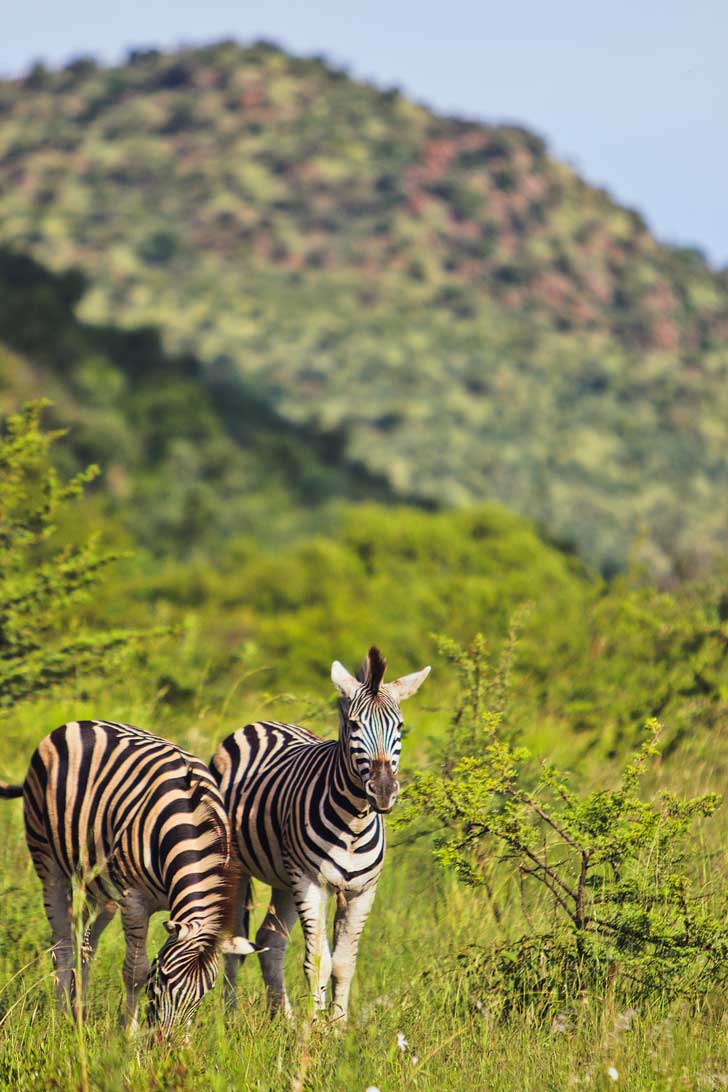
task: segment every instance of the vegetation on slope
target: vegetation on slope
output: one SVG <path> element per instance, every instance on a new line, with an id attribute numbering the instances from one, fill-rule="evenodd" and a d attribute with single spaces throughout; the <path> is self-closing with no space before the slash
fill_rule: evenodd
<path id="1" fill-rule="evenodd" d="M 664 573 L 699 566 L 714 554 L 726 531 L 726 393 L 728 298 L 725 275 L 712 273 L 698 253 L 658 246 L 641 220 L 549 156 L 538 138 L 523 130 L 438 117 L 399 94 L 356 83 L 321 61 L 290 58 L 272 46 L 224 44 L 167 55 L 138 51 L 122 66 L 108 70 L 82 59 L 53 74 L 38 66 L 23 80 L 0 84 L 0 236 L 60 269 L 78 263 L 92 279 L 83 312 L 98 321 L 160 326 L 167 346 L 193 351 L 214 375 L 219 368 L 255 384 L 256 397 L 287 419 L 341 436 L 347 457 L 363 464 L 398 493 L 456 505 L 486 498 L 500 499 L 605 568 L 623 563 L 636 536 L 649 563 Z"/>
<path id="2" fill-rule="evenodd" d="M 105 515 L 124 523 L 128 535 L 159 553 L 184 554 L 195 548 L 209 548 L 231 534 L 255 534 L 270 542 L 332 523 L 336 500 L 366 497 L 386 501 L 394 498 L 386 482 L 344 456 L 345 438 L 334 431 L 325 434 L 285 421 L 223 367 L 205 376 L 194 356 L 165 354 L 155 328 L 126 330 L 80 322 L 74 312 L 86 285 L 77 271 L 54 275 L 31 258 L 0 248 L 0 408 L 15 411 L 24 400 L 42 395 L 53 398 L 47 418 L 69 428 L 68 442 L 57 452 L 66 470 L 79 470 L 90 461 L 102 465 L 106 489 L 100 495 Z"/>
<path id="3" fill-rule="evenodd" d="M 97 531 L 117 547 L 141 546 L 163 561 L 152 563 L 145 552 L 127 566 L 123 579 L 95 601 L 100 625 L 149 627 L 150 618 L 174 624 L 193 618 L 207 636 L 186 642 L 191 657 L 157 664 L 154 686 L 174 703 L 190 688 L 185 672 L 207 662 L 214 677 L 227 680 L 232 670 L 262 670 L 267 688 L 308 690 L 334 655 L 355 662 L 373 638 L 398 651 L 413 667 L 436 652 L 435 632 L 466 641 L 479 630 L 496 643 L 523 602 L 534 604 L 522 637 L 525 655 L 518 727 L 554 741 L 567 729 L 581 732 L 583 745 L 609 754 L 633 739 L 647 715 L 666 720 L 669 746 L 719 722 L 726 712 L 726 604 L 719 580 L 703 588 L 689 584 L 660 595 L 636 573 L 609 587 L 588 574 L 577 560 L 543 544 L 528 523 L 496 506 L 432 513 L 398 507 L 387 484 L 347 457 L 345 436 L 287 422 L 223 369 L 203 369 L 194 356 L 166 354 L 154 329 L 128 330 L 84 323 L 74 313 L 84 285 L 78 273 L 52 274 L 28 257 L 0 250 L 0 384 L 0 404 L 14 411 L 25 397 L 52 396 L 47 422 L 70 427 L 55 456 L 62 471 L 77 474 L 92 459 L 103 468 L 94 493 L 61 532 L 78 547 Z"/>

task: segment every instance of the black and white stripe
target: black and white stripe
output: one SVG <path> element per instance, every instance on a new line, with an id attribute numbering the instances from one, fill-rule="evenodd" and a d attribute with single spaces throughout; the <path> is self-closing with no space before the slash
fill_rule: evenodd
<path id="1" fill-rule="evenodd" d="M 189 1018 L 216 978 L 219 947 L 230 916 L 231 883 L 229 826 L 220 795 L 207 767 L 200 760 L 166 740 L 129 725 L 100 721 L 77 721 L 61 726 L 39 743 L 22 787 L 0 783 L 0 797 L 23 796 L 26 837 L 34 865 L 42 884 L 45 909 L 51 926 L 59 1003 L 64 1007 L 74 1004 L 75 988 L 71 907 L 73 878 L 82 881 L 85 890 L 84 983 L 101 934 L 119 907 L 126 941 L 123 973 L 127 994 L 127 1016 L 134 1023 L 140 988 L 147 985 L 149 1020 L 167 1031 L 175 1021 Z M 172 917 L 164 924 L 170 936 L 150 966 L 145 949 L 150 913 L 168 909 Z M 226 944 L 232 951 L 250 951 L 252 947 L 239 938 Z"/>
<path id="2" fill-rule="evenodd" d="M 345 1019 L 359 938 L 371 907 L 386 851 L 383 815 L 392 809 L 400 786 L 396 778 L 401 747 L 401 701 L 415 692 L 429 673 L 429 668 L 384 685 L 385 662 L 377 649 L 371 648 L 357 679 L 336 661 L 331 676 L 341 695 L 340 738 L 325 742 L 303 728 L 282 723 L 260 722 L 247 725 L 221 742 L 210 765 L 224 799 L 242 865 L 243 877 L 237 909 L 237 932 L 247 932 L 246 901 L 250 875 L 272 887 L 271 906 L 255 940 L 266 949 L 261 962 L 271 1008 L 291 1011 L 283 980 L 283 959 L 290 930 L 298 917 L 302 921 L 306 950 L 305 967 L 316 1010 L 325 1008 L 328 979 L 333 974 L 334 1016 Z M 326 938 L 326 905 L 329 894 L 337 895 L 333 959 Z M 239 960 L 233 956 L 226 958 L 226 977 L 233 988 Z"/>

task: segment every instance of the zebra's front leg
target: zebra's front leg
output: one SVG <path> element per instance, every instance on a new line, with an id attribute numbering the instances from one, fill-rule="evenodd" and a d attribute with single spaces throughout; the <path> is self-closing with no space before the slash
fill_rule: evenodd
<path id="1" fill-rule="evenodd" d="M 132 1032 L 138 1027 L 137 1010 L 139 994 L 149 975 L 151 968 L 147 954 L 146 947 L 149 919 L 149 909 L 141 897 L 127 894 L 120 903 L 123 929 L 126 943 L 126 950 L 123 968 L 123 977 L 126 988 L 126 1023 Z"/>
<path id="2" fill-rule="evenodd" d="M 339 893 L 337 897 L 337 907 L 334 926 L 332 1019 L 343 1022 L 347 1020 L 350 988 L 355 969 L 359 940 L 373 903 L 376 891 L 376 882 L 363 892 L 356 894 Z"/>
<path id="3" fill-rule="evenodd" d="M 294 897 L 290 891 L 281 889 L 272 889 L 269 909 L 256 935 L 256 943 L 264 949 L 259 955 L 271 1016 L 282 1009 L 285 1016 L 290 1018 L 292 1010 L 285 987 L 283 970 L 285 954 L 291 931 L 298 917 L 298 911 Z"/>
<path id="4" fill-rule="evenodd" d="M 234 896 L 234 918 L 233 931 L 234 935 L 247 937 L 248 933 L 250 918 L 251 881 L 249 876 L 241 875 L 237 881 Z M 234 1009 L 237 1003 L 235 989 L 238 971 L 245 957 L 237 954 L 225 954 L 224 959 L 224 977 L 225 999 L 229 1008 Z"/>
<path id="5" fill-rule="evenodd" d="M 304 970 L 307 978 L 312 999 L 314 1017 L 326 1008 L 326 994 L 328 982 L 331 974 L 332 962 L 326 932 L 326 910 L 329 893 L 312 880 L 302 879 L 294 886 L 293 893 L 297 910 L 304 931 L 305 951 Z"/>

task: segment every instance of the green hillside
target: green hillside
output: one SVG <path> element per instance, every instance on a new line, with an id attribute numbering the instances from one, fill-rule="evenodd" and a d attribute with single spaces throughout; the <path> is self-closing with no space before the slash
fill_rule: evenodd
<path id="1" fill-rule="evenodd" d="M 208 549 L 231 535 L 256 535 L 262 543 L 279 542 L 332 524 L 340 500 L 375 499 L 391 503 L 395 497 L 386 482 L 344 456 L 345 437 L 337 433 L 319 434 L 307 426 L 286 422 L 224 367 L 203 375 L 202 365 L 191 355 L 174 355 L 164 352 L 154 328 L 123 329 L 80 322 L 74 310 L 84 290 L 84 278 L 76 272 L 55 275 L 32 259 L 0 248 L 0 411 L 12 412 L 24 401 L 42 397 L 52 399 L 45 419 L 69 431 L 67 441 L 58 452 L 61 467 L 74 473 L 92 461 L 103 469 L 95 493 L 106 520 L 158 554 L 185 555 L 195 548 Z"/>
<path id="2" fill-rule="evenodd" d="M 700 566 L 722 547 L 727 529 L 728 289 L 725 273 L 713 273 L 698 253 L 659 246 L 640 218 L 548 155 L 541 140 L 528 131 L 437 116 L 399 94 L 358 83 L 319 60 L 294 59 L 272 46 L 223 44 L 166 55 L 137 51 L 124 66 L 106 69 L 82 59 L 53 74 L 37 65 L 25 79 L 0 83 L 0 238 L 58 269 L 79 265 L 91 280 L 81 313 L 96 322 L 160 326 L 167 349 L 194 353 L 211 375 L 225 368 L 282 420 L 340 436 L 345 457 L 386 480 L 392 492 L 452 506 L 496 498 L 607 568 L 623 562 L 637 536 L 652 567 L 662 573 Z"/>

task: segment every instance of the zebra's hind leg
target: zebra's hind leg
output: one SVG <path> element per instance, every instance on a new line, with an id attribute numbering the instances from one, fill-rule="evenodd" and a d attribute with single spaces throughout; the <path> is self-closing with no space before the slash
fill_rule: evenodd
<path id="1" fill-rule="evenodd" d="M 337 907 L 334 925 L 334 944 L 332 965 L 333 987 L 332 1019 L 345 1021 L 348 1014 L 349 993 L 356 963 L 359 940 L 373 903 L 376 890 L 376 882 L 362 893 L 347 896 L 341 892 L 337 897 Z"/>
<path id="2" fill-rule="evenodd" d="M 298 912 L 293 895 L 289 890 L 273 889 L 267 914 L 256 935 L 256 943 L 267 950 L 261 952 L 259 957 L 266 990 L 269 1008 L 272 1016 L 281 1009 L 286 1017 L 292 1016 L 292 1009 L 285 987 L 283 968 L 285 954 L 291 931 L 297 920 Z"/>
<path id="3" fill-rule="evenodd" d="M 72 1015 L 75 1001 L 75 987 L 72 921 L 72 888 L 70 879 L 55 861 L 44 861 L 35 865 L 42 880 L 44 906 L 52 934 L 52 955 L 55 973 L 57 1002 L 60 1009 Z"/>
<path id="4" fill-rule="evenodd" d="M 326 910 L 328 898 L 328 892 L 314 881 L 305 876 L 297 881 L 293 891 L 304 934 L 305 946 L 304 970 L 308 981 L 313 1004 L 314 1018 L 326 1008 L 326 999 L 328 982 L 331 974 L 332 962 L 326 932 Z"/>
<path id="5" fill-rule="evenodd" d="M 139 994 L 148 977 L 151 968 L 147 954 L 146 945 L 149 922 L 149 908 L 141 897 L 132 893 L 126 894 L 120 904 L 123 928 L 126 944 L 126 950 L 123 968 L 123 976 L 126 988 L 126 1021 L 131 1031 L 137 1028 L 137 1010 Z"/>
<path id="6" fill-rule="evenodd" d="M 249 928 L 250 916 L 251 881 L 249 876 L 241 875 L 238 880 L 236 892 L 233 896 L 234 902 L 234 920 L 233 935 L 247 937 Z M 236 994 L 235 990 L 237 975 L 245 956 L 227 953 L 224 957 L 224 983 L 226 1004 L 231 1008 L 236 1008 Z"/>
<path id="7" fill-rule="evenodd" d="M 103 904 L 98 910 L 90 925 L 86 930 L 84 937 L 84 945 L 82 971 L 82 986 L 84 1002 L 87 996 L 88 985 L 91 963 L 95 954 L 102 933 L 112 919 L 116 911 L 116 905 L 112 900 Z"/>

